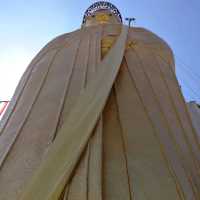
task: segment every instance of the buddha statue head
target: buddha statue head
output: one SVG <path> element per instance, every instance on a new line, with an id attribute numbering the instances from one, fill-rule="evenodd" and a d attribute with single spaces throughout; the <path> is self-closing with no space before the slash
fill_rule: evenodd
<path id="1" fill-rule="evenodd" d="M 112 4 L 108 2 L 104 1 L 99 1 L 90 6 L 86 11 L 84 15 L 82 26 L 84 27 L 87 26 L 92 26 L 102 24 L 121 24 L 122 22 L 122 17 L 118 9 Z"/>

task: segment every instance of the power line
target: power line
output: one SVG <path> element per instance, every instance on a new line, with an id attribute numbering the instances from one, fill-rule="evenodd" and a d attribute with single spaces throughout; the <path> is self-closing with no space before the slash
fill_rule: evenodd
<path id="1" fill-rule="evenodd" d="M 198 81 L 200 85 L 200 77 L 198 77 L 198 75 L 194 73 L 190 70 L 184 66 L 177 63 L 176 66 L 177 70 L 179 67 L 182 71 L 183 69 L 185 73 L 192 78 L 192 81 L 194 79 Z"/>
<path id="2" fill-rule="evenodd" d="M 200 97 L 197 91 L 195 90 L 194 89 L 190 84 L 188 81 L 186 81 L 185 77 L 182 85 L 189 88 L 187 89 L 191 89 L 189 90 L 195 95 L 196 99 L 197 97 L 200 101 Z M 179 82 L 180 82 L 180 81 L 179 80 Z"/>
<path id="3" fill-rule="evenodd" d="M 188 81 L 187 82 L 185 78 L 184 80 L 184 83 L 180 85 L 184 85 L 182 86 L 185 87 L 189 89 L 190 89 L 190 90 L 193 94 L 195 97 L 196 98 L 199 100 L 200 100 L 200 97 L 197 91 L 196 92 L 192 86 L 191 87 Z M 159 54 L 155 54 L 157 55 L 168 65 L 170 66 L 170 63 L 158 53 Z M 178 79 L 179 84 L 180 82 L 180 80 Z M 177 78 L 179 77 L 178 75 Z"/>
<path id="4" fill-rule="evenodd" d="M 185 64 L 185 63 L 179 56 L 175 55 L 175 59 L 186 69 L 189 71 L 190 71 L 190 74 L 191 72 L 194 76 L 198 77 L 198 80 L 200 80 L 200 76 L 197 72 L 193 73 L 192 73 L 193 71 L 193 70 L 190 66 Z"/>

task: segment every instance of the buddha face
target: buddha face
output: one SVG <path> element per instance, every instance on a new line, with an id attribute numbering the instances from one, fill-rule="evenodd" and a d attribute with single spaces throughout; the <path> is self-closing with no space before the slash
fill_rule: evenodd
<path id="1" fill-rule="evenodd" d="M 86 20 L 84 24 L 82 25 L 85 26 L 92 26 L 100 24 L 117 24 L 121 23 L 117 17 L 112 13 L 106 10 L 100 10 L 102 11 L 98 11 L 94 13 L 90 16 L 86 17 Z"/>
<path id="2" fill-rule="evenodd" d="M 87 26 L 92 26 L 102 24 L 122 24 L 122 17 L 120 12 L 116 6 L 109 2 L 103 1 L 98 1 L 90 6 L 86 11 L 84 15 L 82 26 L 84 27 Z"/>

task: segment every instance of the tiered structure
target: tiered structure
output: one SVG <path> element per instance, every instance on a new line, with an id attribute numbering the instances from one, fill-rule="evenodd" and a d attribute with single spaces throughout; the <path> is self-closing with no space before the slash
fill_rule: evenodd
<path id="1" fill-rule="evenodd" d="M 175 69 L 172 51 L 163 40 L 151 32 L 143 28 L 130 28 L 124 25 L 119 10 L 112 4 L 105 2 L 97 2 L 86 11 L 81 29 L 58 37 L 45 46 L 33 60 L 22 77 L 7 111 L 2 121 L 0 129 L 0 200 L 7 200 L 151 200 L 200 200 L 200 153 L 199 138 L 197 133 L 198 127 L 194 128 L 188 109 L 179 87 L 175 74 Z"/>

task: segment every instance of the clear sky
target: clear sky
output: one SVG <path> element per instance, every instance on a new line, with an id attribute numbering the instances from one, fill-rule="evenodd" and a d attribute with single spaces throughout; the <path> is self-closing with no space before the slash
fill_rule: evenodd
<path id="1" fill-rule="evenodd" d="M 61 34 L 72 31 L 80 27 L 84 11 L 95 1 L 87 0 L 27 0 L 9 0 L 5 1 L 1 0 L 0 13 L 0 100 L 8 100 L 10 99 L 19 80 L 23 72 L 32 59 L 36 54 L 48 41 Z M 136 26 L 144 27 L 151 30 L 167 41 L 173 50 L 176 57 L 177 67 L 177 74 L 185 96 L 187 100 L 195 100 L 200 102 L 200 31 L 200 0 L 112 0 L 111 3 L 115 4 L 119 9 L 124 17 L 134 17 L 137 19 Z"/>

